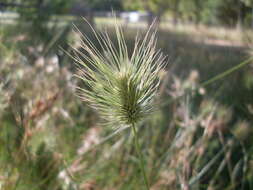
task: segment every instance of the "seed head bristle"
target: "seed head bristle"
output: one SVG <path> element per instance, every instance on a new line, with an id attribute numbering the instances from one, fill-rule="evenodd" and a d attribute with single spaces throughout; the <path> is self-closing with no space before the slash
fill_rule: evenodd
<path id="1" fill-rule="evenodd" d="M 155 36 L 156 32 L 153 32 L 149 29 L 143 39 L 137 37 L 135 43 L 132 55 L 130 57 L 122 30 L 117 23 L 115 28 L 117 41 L 116 46 L 111 40 L 107 32 L 99 33 L 92 29 L 100 47 L 101 51 L 98 50 L 88 37 L 77 29 L 77 32 L 81 34 L 82 38 L 82 45 L 80 49 L 73 48 L 75 53 L 73 58 L 80 66 L 79 68 L 80 72 L 76 76 L 83 81 L 85 87 L 77 87 L 79 96 L 93 108 L 97 110 L 102 118 L 109 123 L 115 126 L 129 125 L 137 123 L 141 120 L 153 110 L 153 98 L 155 95 L 160 82 L 158 76 L 159 72 L 165 65 L 165 58 L 160 51 L 156 51 L 156 40 Z"/>

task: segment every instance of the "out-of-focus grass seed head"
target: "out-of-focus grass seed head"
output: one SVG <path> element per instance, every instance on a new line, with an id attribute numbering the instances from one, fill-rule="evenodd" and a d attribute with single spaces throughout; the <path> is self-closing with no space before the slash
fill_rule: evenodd
<path id="1" fill-rule="evenodd" d="M 101 48 L 101 50 L 97 49 L 94 44 L 85 34 L 81 34 L 78 29 L 77 30 L 81 35 L 81 49 L 74 48 L 75 57 L 73 56 L 74 60 L 78 63 L 79 72 L 76 76 L 83 81 L 84 85 L 81 87 L 77 87 L 80 98 L 89 103 L 90 106 L 98 111 L 101 117 L 110 124 L 117 127 L 135 124 L 141 120 L 153 110 L 153 100 L 160 82 L 158 75 L 160 70 L 165 66 L 165 58 L 160 51 L 155 51 L 156 43 L 155 32 L 150 28 L 143 38 L 137 37 L 135 43 L 132 55 L 130 57 L 128 51 L 122 30 L 117 23 L 115 29 L 117 40 L 116 45 L 112 42 L 107 32 L 99 33 L 92 28 L 97 41 Z"/>

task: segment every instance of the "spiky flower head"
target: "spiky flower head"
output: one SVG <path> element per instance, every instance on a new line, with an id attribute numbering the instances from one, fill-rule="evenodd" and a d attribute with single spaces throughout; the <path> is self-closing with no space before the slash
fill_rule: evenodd
<path id="1" fill-rule="evenodd" d="M 100 47 L 99 51 L 88 37 L 77 29 L 77 32 L 81 34 L 81 48 L 78 49 L 74 48 L 75 55 L 73 57 L 79 66 L 79 72 L 76 76 L 81 79 L 84 83 L 82 87 L 78 87 L 79 96 L 93 108 L 98 111 L 101 117 L 106 121 L 114 126 L 120 127 L 123 126 L 129 126 L 138 122 L 141 120 L 153 110 L 153 99 L 156 93 L 160 81 L 158 76 L 159 72 L 163 67 L 165 62 L 165 58 L 160 51 L 155 51 L 156 43 L 155 32 L 150 29 L 143 38 L 137 37 L 135 43 L 131 56 L 130 56 L 122 30 L 116 23 L 115 31 L 117 40 L 116 44 L 113 43 L 107 32 L 99 33 L 92 28 L 93 32 Z"/>

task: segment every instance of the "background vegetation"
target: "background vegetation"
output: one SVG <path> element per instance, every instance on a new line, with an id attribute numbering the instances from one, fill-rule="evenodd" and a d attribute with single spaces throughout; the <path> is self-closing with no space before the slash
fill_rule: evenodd
<path id="1" fill-rule="evenodd" d="M 95 37 L 86 23 L 78 16 L 70 16 L 71 8 L 76 3 L 86 4 L 84 14 L 98 30 L 107 30 L 111 38 L 116 41 L 112 19 L 96 16 L 95 12 L 113 9 L 117 11 L 133 10 L 148 11 L 148 18 L 143 22 L 129 23 L 119 18 L 119 23 L 123 24 L 123 29 L 129 49 L 133 48 L 137 31 L 142 34 L 147 30 L 147 23 L 157 16 L 160 27 L 158 31 L 158 48 L 168 55 L 168 67 L 159 75 L 162 81 L 156 101 L 159 108 L 138 126 L 138 134 L 148 179 L 153 190 L 172 189 L 194 189 L 206 190 L 237 189 L 249 190 L 253 189 L 253 149 L 252 144 L 253 88 L 252 67 L 251 63 L 220 79 L 206 83 L 210 79 L 247 60 L 251 55 L 252 33 L 251 28 L 253 3 L 249 0 L 236 1 L 232 0 L 140 0 L 108 1 L 102 0 L 90 1 L 42 0 L 34 1 L 30 0 L 16 1 L 5 0 L 0 3 L 1 10 L 0 21 L 0 189 L 7 190 L 76 190 L 107 189 L 114 190 L 145 189 L 140 173 L 137 154 L 134 150 L 133 136 L 130 129 L 115 131 L 109 126 L 100 126 L 99 115 L 76 97 L 74 86 L 81 82 L 71 76 L 77 72 L 72 59 L 62 50 L 71 53 L 70 46 L 80 47 L 80 36 L 72 31 L 73 23 L 93 41 Z M 17 18 L 8 18 L 14 13 L 20 14 Z"/>

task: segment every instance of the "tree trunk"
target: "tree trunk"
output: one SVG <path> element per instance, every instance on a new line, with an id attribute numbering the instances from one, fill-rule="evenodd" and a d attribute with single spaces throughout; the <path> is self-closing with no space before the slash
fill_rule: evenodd
<path id="1" fill-rule="evenodd" d="M 237 30 L 241 31 L 242 29 L 242 4 L 240 1 L 238 4 L 237 18 L 237 22 L 236 26 Z"/>
<path id="2" fill-rule="evenodd" d="M 201 18 L 200 11 L 197 11 L 195 14 L 195 27 L 198 28 L 199 26 L 200 20 Z"/>
<path id="3" fill-rule="evenodd" d="M 199 24 L 201 20 L 201 13 L 202 5 L 200 1 L 201 0 L 195 0 L 195 14 L 194 12 L 195 16 L 195 27 L 198 28 L 199 26 Z"/>
<path id="4" fill-rule="evenodd" d="M 152 23 L 153 23 L 156 18 L 154 14 L 150 11 L 149 10 L 147 17 L 147 23 L 149 27 Z"/>
<path id="5" fill-rule="evenodd" d="M 252 16 L 251 14 L 252 18 L 250 19 L 252 19 L 251 24 L 252 29 L 253 27 L 253 4 L 252 6 L 252 14 L 251 12 Z"/>
<path id="6" fill-rule="evenodd" d="M 94 11 L 92 10 L 91 9 L 88 13 L 86 18 L 89 23 L 93 26 L 95 26 L 94 15 Z"/>
<path id="7" fill-rule="evenodd" d="M 179 8 L 180 0 L 178 0 L 174 2 L 173 9 L 173 24 L 176 26 L 178 24 L 179 12 Z"/>
<path id="8" fill-rule="evenodd" d="M 148 27 L 153 23 L 156 18 L 155 15 L 149 6 L 148 1 L 149 0 L 142 0 L 143 6 L 144 4 L 144 9 L 145 9 L 148 15 L 147 16 L 147 21 Z"/>
<path id="9" fill-rule="evenodd" d="M 173 16 L 173 21 L 172 21 L 174 26 L 177 26 L 178 22 L 178 12 L 176 11 L 174 11 Z"/>

